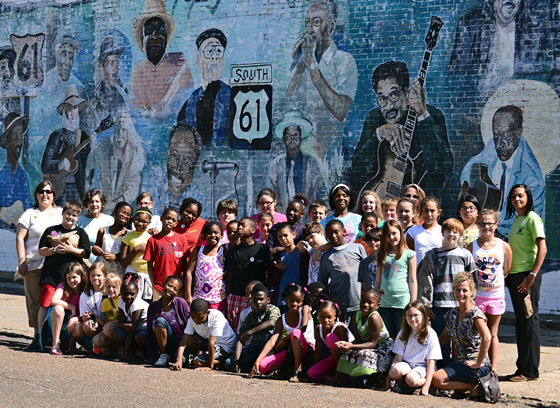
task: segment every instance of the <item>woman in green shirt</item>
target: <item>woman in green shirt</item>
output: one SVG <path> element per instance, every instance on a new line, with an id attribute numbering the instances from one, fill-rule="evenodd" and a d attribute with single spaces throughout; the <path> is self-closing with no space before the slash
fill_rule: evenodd
<path id="1" fill-rule="evenodd" d="M 506 219 L 510 218 L 517 214 L 513 222 L 509 237 L 509 241 L 512 251 L 512 265 L 506 280 L 516 318 L 516 331 L 518 358 L 516 363 L 517 370 L 514 374 L 509 376 L 509 380 L 517 382 L 534 380 L 540 376 L 538 370 L 540 359 L 540 332 L 538 312 L 538 303 L 542 278 L 540 270 L 547 251 L 543 221 L 534 211 L 532 194 L 530 188 L 524 184 L 518 184 L 513 186 L 509 193 L 506 214 Z M 530 296 L 533 313 L 529 318 L 526 317 L 525 300 L 526 296 Z"/>

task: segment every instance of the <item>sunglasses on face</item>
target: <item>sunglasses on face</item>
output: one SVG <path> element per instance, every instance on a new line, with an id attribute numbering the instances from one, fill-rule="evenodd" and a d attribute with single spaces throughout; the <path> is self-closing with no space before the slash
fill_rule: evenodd
<path id="1" fill-rule="evenodd" d="M 44 190 L 39 190 L 38 193 L 41 194 L 52 194 L 52 190 L 48 190 L 42 189 Z"/>

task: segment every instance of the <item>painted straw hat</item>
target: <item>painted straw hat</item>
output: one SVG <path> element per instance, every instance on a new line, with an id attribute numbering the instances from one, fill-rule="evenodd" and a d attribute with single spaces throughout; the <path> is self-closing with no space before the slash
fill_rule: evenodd
<path id="1" fill-rule="evenodd" d="M 160 18 L 164 21 L 167 35 L 167 42 L 166 46 L 168 46 L 174 34 L 176 26 L 175 23 L 175 19 L 167 12 L 165 4 L 163 0 L 146 0 L 142 13 L 135 20 L 132 26 L 132 35 L 135 42 L 140 51 L 143 53 L 145 52 L 143 45 L 143 30 L 145 22 L 154 17 Z"/>

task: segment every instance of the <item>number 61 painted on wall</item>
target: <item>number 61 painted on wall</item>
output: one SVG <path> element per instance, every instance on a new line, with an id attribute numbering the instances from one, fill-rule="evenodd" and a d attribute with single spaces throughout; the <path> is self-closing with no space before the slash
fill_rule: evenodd
<path id="1" fill-rule="evenodd" d="M 230 110 L 233 118 L 232 122 L 230 142 L 231 148 L 235 149 L 258 150 L 270 150 L 272 139 L 272 85 L 254 85 L 252 86 L 232 86 L 231 93 Z"/>
<path id="2" fill-rule="evenodd" d="M 15 86 L 26 88 L 32 88 L 40 86 L 43 82 L 43 78 L 42 51 L 45 35 L 41 34 L 21 36 L 11 34 L 10 38 L 13 48 L 17 55 L 14 69 L 15 71 L 14 80 Z"/>

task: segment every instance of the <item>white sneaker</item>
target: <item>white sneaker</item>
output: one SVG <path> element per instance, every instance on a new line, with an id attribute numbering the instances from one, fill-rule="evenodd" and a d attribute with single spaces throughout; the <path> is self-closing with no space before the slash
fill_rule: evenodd
<path id="1" fill-rule="evenodd" d="M 155 366 L 167 366 L 168 364 L 169 359 L 169 355 L 167 354 L 161 354 L 159 358 L 155 364 Z"/>

